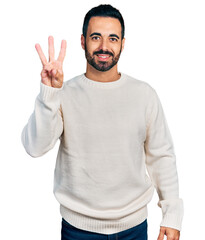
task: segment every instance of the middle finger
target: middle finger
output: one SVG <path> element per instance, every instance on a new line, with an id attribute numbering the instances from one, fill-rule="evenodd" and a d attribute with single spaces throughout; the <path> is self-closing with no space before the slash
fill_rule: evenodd
<path id="1" fill-rule="evenodd" d="M 54 57 L 55 53 L 54 52 L 54 38 L 51 36 L 50 35 L 48 39 L 49 51 L 49 61 L 54 61 Z"/>

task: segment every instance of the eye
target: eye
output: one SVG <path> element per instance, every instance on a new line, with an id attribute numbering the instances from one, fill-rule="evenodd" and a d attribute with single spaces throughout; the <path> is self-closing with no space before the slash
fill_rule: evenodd
<path id="1" fill-rule="evenodd" d="M 115 38 L 111 38 L 109 39 L 113 42 L 117 41 L 117 39 Z"/>
<path id="2" fill-rule="evenodd" d="M 91 38 L 94 40 L 98 40 L 99 38 L 99 36 L 95 36 Z"/>

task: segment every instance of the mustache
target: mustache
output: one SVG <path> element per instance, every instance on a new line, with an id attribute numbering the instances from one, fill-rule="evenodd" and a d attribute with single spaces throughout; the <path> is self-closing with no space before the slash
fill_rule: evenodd
<path id="1" fill-rule="evenodd" d="M 95 52 L 92 54 L 97 54 L 95 55 L 100 54 L 107 54 L 113 56 L 113 54 L 111 52 L 107 51 L 100 50 Z"/>

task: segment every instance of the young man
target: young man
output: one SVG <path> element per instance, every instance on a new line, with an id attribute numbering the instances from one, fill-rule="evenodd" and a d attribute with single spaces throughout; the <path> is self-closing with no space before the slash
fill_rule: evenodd
<path id="1" fill-rule="evenodd" d="M 124 31 L 124 21 L 119 11 L 110 5 L 99 5 L 88 12 L 85 16 L 81 41 L 87 61 L 86 73 L 75 77 L 69 81 L 63 82 L 63 62 L 66 50 L 66 40 L 62 41 L 59 57 L 55 61 L 53 37 L 49 36 L 49 63 L 47 60 L 39 44 L 35 45 L 43 65 L 41 75 L 40 92 L 36 99 L 34 111 L 22 132 L 22 142 L 28 154 L 35 158 L 41 156 L 54 147 L 56 142 L 60 137 L 60 145 L 55 168 L 54 194 L 60 204 L 62 219 L 62 240 L 75 239 L 128 239 L 143 240 L 147 239 L 147 205 L 152 198 L 155 187 L 159 196 L 158 206 L 162 209 L 163 216 L 158 240 L 162 240 L 166 234 L 168 240 L 179 240 L 183 213 L 183 200 L 179 198 L 178 187 L 178 178 L 172 140 L 169 131 L 160 101 L 154 89 L 149 85 L 117 70 L 117 64 L 125 44 Z"/>

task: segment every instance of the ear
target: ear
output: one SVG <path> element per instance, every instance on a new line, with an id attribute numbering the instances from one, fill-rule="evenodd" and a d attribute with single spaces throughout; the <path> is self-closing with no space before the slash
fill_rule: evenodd
<path id="1" fill-rule="evenodd" d="M 122 50 L 120 51 L 123 51 L 125 43 L 125 38 L 123 38 L 122 43 Z"/>
<path id="2" fill-rule="evenodd" d="M 84 50 L 85 50 L 85 38 L 83 34 L 81 34 L 81 45 Z"/>

